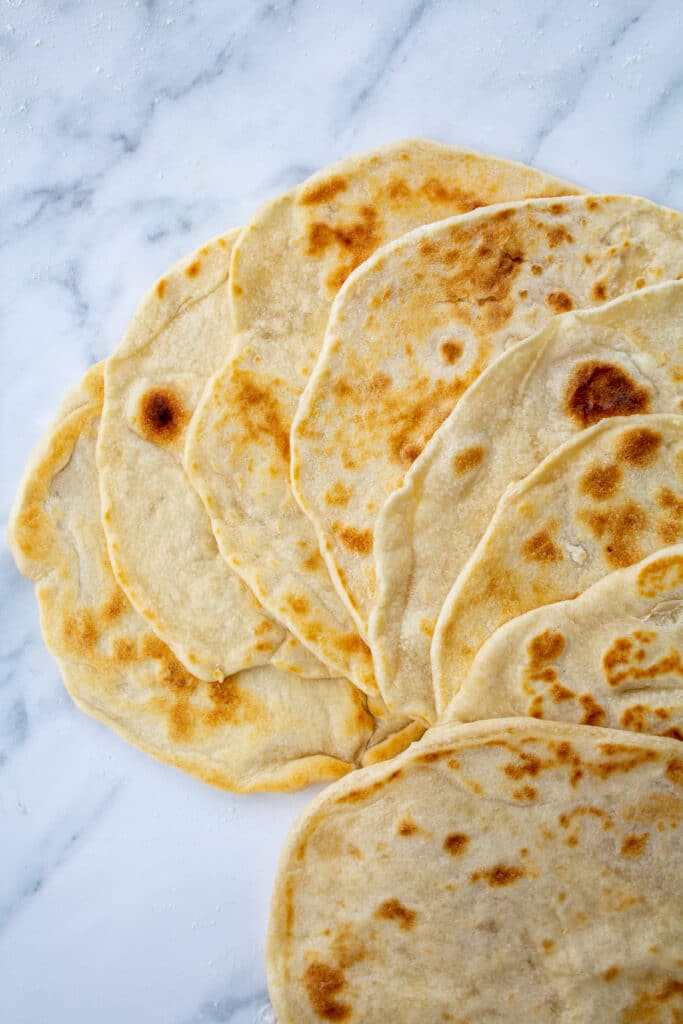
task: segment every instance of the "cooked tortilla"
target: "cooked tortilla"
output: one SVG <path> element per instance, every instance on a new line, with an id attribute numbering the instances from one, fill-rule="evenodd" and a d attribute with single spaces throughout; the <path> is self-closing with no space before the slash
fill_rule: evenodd
<path id="1" fill-rule="evenodd" d="M 220 679 L 238 670 L 270 662 L 315 678 L 328 674 L 328 670 L 264 611 L 248 588 L 222 560 L 205 510 L 185 475 L 181 460 L 187 425 L 210 375 L 224 360 L 232 341 L 228 295 L 231 252 L 238 230 L 208 243 L 173 267 L 144 297 L 121 344 L 106 362 L 104 406 L 97 453 L 105 532 L 116 579 L 135 608 L 187 669 L 202 680 Z"/>
<path id="2" fill-rule="evenodd" d="M 193 419 L 186 454 L 186 467 L 208 510 L 221 552 L 269 611 L 281 621 L 335 673 L 347 676 L 368 693 L 377 693 L 370 654 L 332 584 L 320 554 L 314 530 L 294 500 L 290 486 L 290 429 L 299 399 L 318 356 L 332 300 L 348 275 L 379 246 L 417 225 L 507 199 L 575 192 L 575 187 L 520 165 L 419 140 L 398 143 L 333 165 L 264 207 L 244 230 L 235 246 L 232 269 L 232 311 L 236 336 L 234 357 L 215 377 Z"/>
<path id="3" fill-rule="evenodd" d="M 416 728 L 393 735 L 383 721 L 376 726 L 361 693 L 345 679 L 306 678 L 269 666 L 255 667 L 221 680 L 203 681 L 190 674 L 132 606 L 114 578 L 101 525 L 95 450 L 103 393 L 102 364 L 93 368 L 66 401 L 31 460 L 17 498 L 10 525 L 10 543 L 20 570 L 36 582 L 43 634 L 75 703 L 138 747 L 210 783 L 233 791 L 288 790 L 341 776 L 354 767 L 393 755 L 419 734 Z"/>
<path id="4" fill-rule="evenodd" d="M 632 290 L 683 275 L 683 216 L 635 197 L 582 196 L 556 201 L 541 199 L 473 213 L 416 230 L 375 255 L 347 281 L 332 310 L 321 356 L 300 404 L 292 434 L 292 477 L 297 498 L 313 521 L 331 575 L 365 637 L 375 594 L 374 525 L 384 502 L 400 484 L 425 445 L 475 379 L 506 348 L 544 326 L 557 313 L 600 304 Z"/>
<path id="5" fill-rule="evenodd" d="M 508 350 L 488 368 L 462 398 L 408 472 L 402 485 L 386 502 L 376 522 L 374 547 L 378 589 L 376 606 L 370 620 L 370 639 L 378 682 L 387 702 L 429 721 L 435 716 L 429 653 L 434 626 L 449 591 L 483 533 L 507 485 L 525 476 L 546 456 L 580 430 L 604 417 L 646 412 L 680 412 L 683 399 L 683 281 L 645 288 L 597 308 L 557 316 L 539 333 Z"/>
<path id="6" fill-rule="evenodd" d="M 631 567 L 610 573 L 575 599 L 535 609 L 501 627 L 480 649 L 460 690 L 446 710 L 444 720 L 466 722 L 520 715 L 657 734 L 683 740 L 683 544 L 664 549 Z"/>
<path id="7" fill-rule="evenodd" d="M 502 498 L 487 529 L 455 583 L 439 615 L 432 646 L 432 665 L 437 712 L 441 713 L 462 684 L 480 647 L 502 624 L 534 608 L 575 597 L 612 570 L 630 566 L 665 546 L 683 542 L 683 416 L 663 414 L 605 419 L 567 441 L 518 484 L 511 486 Z"/>
<path id="8" fill-rule="evenodd" d="M 279 1024 L 322 1024 L 327 1021 L 372 1024 L 578 1022 L 585 1024 L 673 1022 L 683 1017 L 683 888 L 679 880 L 682 856 L 683 756 L 676 740 L 523 719 L 438 727 L 393 762 L 356 773 L 327 788 L 299 818 L 282 854 L 271 907 L 267 953 L 269 991 Z"/>

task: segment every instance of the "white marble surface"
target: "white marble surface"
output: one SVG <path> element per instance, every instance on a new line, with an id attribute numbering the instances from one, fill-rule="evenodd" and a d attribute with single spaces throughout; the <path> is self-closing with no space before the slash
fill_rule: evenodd
<path id="1" fill-rule="evenodd" d="M 2 347 L 2 471 L 0 505 L 3 525 L 24 461 L 65 391 L 89 364 L 112 349 L 144 288 L 182 253 L 250 215 L 257 203 L 337 157 L 406 135 L 419 134 L 524 160 L 599 190 L 635 192 L 683 208 L 683 129 L 682 10 L 679 0 L 519 0 L 515 3 L 423 0 L 249 2 L 245 0 L 0 0 L 0 336 Z M 41 643 L 31 585 L 18 576 L 5 549 L 0 566 L 0 1020 L 9 1024 L 196 1024 L 219 1021 L 246 1024 L 269 1020 L 262 957 L 268 894 L 285 828 L 311 796 L 231 798 L 139 754 L 73 708 Z"/>

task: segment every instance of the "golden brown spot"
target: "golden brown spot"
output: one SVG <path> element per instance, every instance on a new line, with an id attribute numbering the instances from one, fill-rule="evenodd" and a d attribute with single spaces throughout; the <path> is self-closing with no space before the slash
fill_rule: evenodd
<path id="1" fill-rule="evenodd" d="M 612 507 L 604 511 L 581 511 L 580 517 L 598 539 L 606 538 L 608 542 L 603 549 L 607 562 L 615 568 L 627 567 L 642 559 L 643 555 L 637 543 L 637 536 L 647 528 L 647 516 L 644 510 L 633 502 L 629 502 L 620 507 Z"/>
<path id="2" fill-rule="evenodd" d="M 470 876 L 470 881 L 474 883 L 480 880 L 485 880 L 490 887 L 500 887 L 515 883 L 526 874 L 524 868 L 510 865 L 499 864 L 490 869 L 473 872 Z"/>
<path id="3" fill-rule="evenodd" d="M 543 273 L 543 267 L 538 264 L 533 264 L 531 267 L 531 271 L 534 276 L 541 276 Z"/>
<path id="4" fill-rule="evenodd" d="M 638 994 L 636 999 L 623 1010 L 620 1017 L 620 1024 L 679 1024 L 683 1019 L 683 982 L 670 978 L 662 979 L 660 988 L 655 991 L 648 989 L 644 989 Z M 674 1000 L 667 1011 L 663 1009 L 662 1004 Z"/>
<path id="5" fill-rule="evenodd" d="M 624 838 L 621 847 L 621 856 L 628 858 L 639 858 L 643 853 L 649 836 L 648 832 L 638 835 L 631 835 Z"/>
<path id="6" fill-rule="evenodd" d="M 397 829 L 397 834 L 406 837 L 414 835 L 421 830 L 419 828 L 412 819 L 404 818 L 399 823 Z"/>
<path id="7" fill-rule="evenodd" d="M 546 231 L 548 242 L 550 248 L 555 248 L 564 243 L 571 243 L 574 241 L 573 237 L 565 227 L 561 225 L 545 229 Z"/>
<path id="8" fill-rule="evenodd" d="M 651 397 L 647 389 L 638 384 L 621 368 L 612 364 L 592 360 L 580 364 L 574 371 L 569 381 L 565 394 L 565 411 L 583 427 L 591 425 L 606 417 L 630 415 L 648 412 Z"/>
<path id="9" fill-rule="evenodd" d="M 597 302 L 602 302 L 606 300 L 607 296 L 607 287 L 605 281 L 598 281 L 593 286 L 591 293 L 591 298 Z"/>
<path id="10" fill-rule="evenodd" d="M 622 480 L 622 470 L 617 464 L 608 464 L 606 465 L 595 465 L 587 470 L 580 481 L 580 487 L 583 492 L 598 501 L 606 500 L 614 494 Z"/>
<path id="11" fill-rule="evenodd" d="M 448 834 L 444 840 L 443 847 L 446 852 L 453 856 L 458 856 L 464 853 L 469 843 L 469 836 L 461 832 L 457 832 Z"/>
<path id="12" fill-rule="evenodd" d="M 469 212 L 481 206 L 486 204 L 473 193 L 464 190 L 455 186 L 449 187 L 435 177 L 430 177 L 423 182 L 419 189 L 420 193 L 432 203 L 456 204 L 460 212 Z"/>
<path id="13" fill-rule="evenodd" d="M 533 787 L 526 785 L 512 792 L 513 797 L 518 800 L 526 800 L 530 801 L 535 799 L 537 795 L 537 790 Z"/>
<path id="14" fill-rule="evenodd" d="M 566 207 L 563 203 L 557 202 L 550 204 L 549 209 L 550 213 L 554 215 L 558 215 L 562 214 L 566 212 Z"/>
<path id="15" fill-rule="evenodd" d="M 338 649 L 349 654 L 355 654 L 369 655 L 369 647 L 359 634 L 350 632 L 341 634 L 333 639 L 333 644 Z"/>
<path id="16" fill-rule="evenodd" d="M 81 609 L 72 614 L 65 615 L 62 628 L 65 645 L 67 649 L 77 654 L 86 655 L 91 654 L 98 644 L 99 634 L 93 613 L 88 609 Z"/>
<path id="17" fill-rule="evenodd" d="M 171 390 L 167 388 L 154 388 L 145 393 L 141 399 L 139 415 L 142 431 L 146 439 L 155 443 L 167 443 L 175 439 L 182 430 L 189 419 L 189 414 L 184 408 L 178 396 Z"/>
<path id="18" fill-rule="evenodd" d="M 594 699 L 591 694 L 581 694 L 577 699 L 583 708 L 584 713 L 580 724 L 597 726 L 603 723 L 606 717 L 605 711 Z"/>
<path id="19" fill-rule="evenodd" d="M 683 508 L 683 499 L 679 499 L 669 487 L 659 489 L 656 498 L 658 504 L 664 511 L 664 515 L 657 521 L 657 532 L 666 545 L 675 543 L 680 539 L 682 532 Z"/>
<path id="20" fill-rule="evenodd" d="M 557 314 L 569 311 L 573 308 L 573 303 L 571 297 L 564 292 L 560 291 L 551 292 L 546 298 L 546 301 L 556 315 Z"/>
<path id="21" fill-rule="evenodd" d="M 669 780 L 680 786 L 683 786 L 683 760 L 679 758 L 674 758 L 668 762 L 666 770 L 666 775 Z"/>
<path id="22" fill-rule="evenodd" d="M 243 441 L 257 442 L 264 435 L 270 436 L 283 461 L 289 463 L 290 447 L 288 420 L 282 409 L 274 389 L 270 389 L 268 383 L 261 384 L 256 376 L 240 369 L 235 369 L 226 401 L 234 408 L 239 408 L 241 415 L 240 423 L 243 435 Z"/>
<path id="23" fill-rule="evenodd" d="M 662 438 L 660 434 L 649 428 L 640 428 L 627 431 L 620 437 L 617 448 L 618 457 L 632 465 L 640 468 L 650 465 L 654 459 L 662 443 Z"/>
<path id="24" fill-rule="evenodd" d="M 339 289 L 352 271 L 371 255 L 383 240 L 377 213 L 372 207 L 366 205 L 361 207 L 358 220 L 352 223 L 333 227 L 324 222 L 313 223 L 308 230 L 308 254 L 319 258 L 331 248 L 337 248 L 344 256 L 329 276 L 327 283 L 335 292 Z"/>
<path id="25" fill-rule="evenodd" d="M 102 606 L 102 616 L 105 622 L 112 622 L 122 614 L 126 610 L 127 604 L 127 600 L 121 590 L 117 589 L 109 600 Z"/>
<path id="26" fill-rule="evenodd" d="M 526 540 L 523 544 L 521 550 L 524 557 L 529 561 L 544 562 L 554 562 L 561 561 L 563 557 L 561 549 L 555 544 L 548 530 L 544 528 L 538 531 Z"/>
<path id="27" fill-rule="evenodd" d="M 470 472 L 480 464 L 484 457 L 485 453 L 483 447 L 479 445 L 475 445 L 467 448 L 457 453 L 453 459 L 453 467 L 456 474 L 461 475 Z"/>
<path id="28" fill-rule="evenodd" d="M 286 596 L 286 601 L 288 605 L 296 614 L 301 615 L 306 614 L 310 609 L 310 604 L 308 600 L 305 596 L 291 594 Z"/>
<path id="29" fill-rule="evenodd" d="M 414 926 L 417 915 L 415 911 L 404 906 L 399 900 L 394 898 L 385 901 L 379 905 L 375 912 L 375 917 L 381 919 L 391 920 L 396 922 L 403 931 L 411 930 Z"/>
<path id="30" fill-rule="evenodd" d="M 298 202 L 302 205 L 315 205 L 330 202 L 340 193 L 347 190 L 348 186 L 347 180 L 340 175 L 336 175 L 329 178 L 318 185 L 311 186 L 300 195 Z"/>
<path id="31" fill-rule="evenodd" d="M 397 201 L 408 198 L 412 193 L 410 188 L 405 181 L 392 177 L 389 181 L 386 187 L 386 192 L 390 200 Z"/>
<path id="32" fill-rule="evenodd" d="M 354 931 L 350 925 L 346 924 L 341 926 L 339 931 L 331 943 L 331 949 L 334 954 L 338 967 L 343 970 L 353 966 L 366 958 L 368 953 L 367 948 L 360 937 Z"/>
<path id="33" fill-rule="evenodd" d="M 506 775 L 514 780 L 520 780 L 525 775 L 537 776 L 542 766 L 542 762 L 537 756 L 524 752 L 520 752 L 517 761 L 506 764 L 503 769 Z"/>
<path id="34" fill-rule="evenodd" d="M 160 301 L 164 297 L 166 290 L 167 283 L 165 279 L 161 278 L 157 283 L 156 288 L 156 293 Z"/>
<path id="35" fill-rule="evenodd" d="M 304 974 L 304 982 L 309 1001 L 317 1015 L 329 1021 L 342 1021 L 348 1018 L 351 1008 L 349 1004 L 340 1001 L 336 998 L 345 986 L 345 978 L 343 972 L 327 964 L 316 961 L 308 966 Z"/>
<path id="36" fill-rule="evenodd" d="M 462 354 L 463 350 L 463 346 L 459 342 L 449 341 L 444 341 L 439 348 L 444 362 L 450 365 L 454 364 Z"/>
<path id="37" fill-rule="evenodd" d="M 201 268 L 201 264 L 198 260 L 192 262 L 185 270 L 185 276 L 192 278 L 196 277 L 200 272 Z"/>
<path id="38" fill-rule="evenodd" d="M 325 494 L 325 502 L 330 505 L 343 506 L 348 503 L 353 493 L 353 488 L 345 486 L 338 480 Z"/>
<path id="39" fill-rule="evenodd" d="M 603 979 L 608 982 L 614 980 L 618 975 L 620 973 L 620 969 L 616 966 L 613 965 L 607 969 L 603 973 Z"/>
<path id="40" fill-rule="evenodd" d="M 676 555 L 663 557 L 652 562 L 641 570 L 638 577 L 637 584 L 640 593 L 647 597 L 654 597 L 667 590 L 683 584 L 683 556 Z"/>
<path id="41" fill-rule="evenodd" d="M 552 698 L 555 703 L 560 703 L 571 699 L 575 696 L 573 692 L 558 682 L 554 682 L 550 688 Z"/>
<path id="42" fill-rule="evenodd" d="M 372 549 L 373 543 L 373 532 L 369 529 L 360 530 L 350 525 L 346 525 L 335 521 L 332 525 L 332 530 L 344 547 L 351 551 L 364 555 L 369 554 Z"/>
<path id="43" fill-rule="evenodd" d="M 531 666 L 538 666 L 556 660 L 563 652 L 565 648 L 565 641 L 564 637 L 561 633 L 551 630 L 547 630 L 532 639 L 529 643 L 527 648 L 530 659 Z"/>

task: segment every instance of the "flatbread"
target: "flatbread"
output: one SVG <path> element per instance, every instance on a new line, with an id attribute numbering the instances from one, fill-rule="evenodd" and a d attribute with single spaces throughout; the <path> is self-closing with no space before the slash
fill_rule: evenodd
<path id="1" fill-rule="evenodd" d="M 333 298 L 347 276 L 379 246 L 417 225 L 504 199 L 575 192 L 577 188 L 521 165 L 414 139 L 345 160 L 325 170 L 262 209 L 243 232 L 235 246 L 232 270 L 232 309 L 237 338 L 234 358 L 215 378 L 193 420 L 186 452 L 186 467 L 207 508 L 221 552 L 265 606 L 336 673 L 346 675 L 367 693 L 377 693 L 370 654 L 332 585 L 319 553 L 317 536 L 293 499 L 289 481 L 290 429 L 297 403 L 317 358 Z"/>
<path id="2" fill-rule="evenodd" d="M 521 715 L 663 735 L 683 740 L 683 544 L 666 548 L 633 566 L 609 574 L 574 599 L 535 609 L 501 627 L 480 649 L 460 690 L 446 710 L 444 720 L 465 722 Z"/>
<path id="3" fill-rule="evenodd" d="M 683 275 L 683 216 L 633 197 L 588 196 L 553 201 L 538 200 L 475 213 L 415 231 L 374 256 L 346 283 L 332 310 L 321 357 L 300 404 L 292 434 L 292 475 L 296 496 L 314 523 L 330 573 L 365 637 L 375 596 L 374 525 L 383 503 L 397 487 L 434 432 L 474 380 L 506 348 L 541 328 L 555 313 L 596 305 L 632 290 Z"/>
<path id="4" fill-rule="evenodd" d="M 429 721 L 435 717 L 429 652 L 435 623 L 449 590 L 480 539 L 507 485 L 529 473 L 541 460 L 578 431 L 606 416 L 647 412 L 680 412 L 683 400 L 683 281 L 646 288 L 594 309 L 555 316 L 543 331 L 512 347 L 496 360 L 464 395 L 406 475 L 403 485 L 386 502 L 376 522 L 374 542 L 378 596 L 370 622 L 370 641 L 379 685 L 387 702 Z"/>
<path id="5" fill-rule="evenodd" d="M 360 692 L 344 679 L 306 679 L 270 666 L 252 668 L 220 681 L 204 682 L 191 675 L 133 608 L 113 576 L 101 525 L 95 450 L 103 393 L 102 364 L 93 368 L 66 401 L 31 460 L 17 498 L 10 525 L 10 543 L 20 570 L 35 581 L 45 642 L 58 661 L 67 688 L 80 708 L 116 730 L 123 738 L 155 756 L 212 784 L 235 791 L 288 790 L 339 777 L 368 758 L 372 762 L 401 748 L 394 736 L 371 748 L 376 727 Z"/>
<path id="6" fill-rule="evenodd" d="M 173 267 L 144 297 L 122 342 L 106 363 L 104 407 L 97 454 L 105 531 L 116 579 L 135 608 L 187 669 L 203 680 L 221 679 L 237 670 L 270 663 L 317 678 L 330 673 L 263 610 L 247 587 L 221 559 L 205 509 L 186 478 L 181 461 L 188 422 L 210 375 L 223 362 L 232 342 L 228 292 L 231 253 L 238 229 L 206 244 Z"/>
<path id="7" fill-rule="evenodd" d="M 536 607 L 577 596 L 610 571 L 630 566 L 665 546 L 683 542 L 683 416 L 661 414 L 604 420 L 570 439 L 503 496 L 484 535 L 451 590 L 439 616 L 432 645 L 432 666 L 437 713 L 441 714 L 466 677 L 476 653 L 488 637 L 507 621 Z"/>
<path id="8" fill-rule="evenodd" d="M 279 1024 L 319 1024 L 330 1021 L 386 1024 L 566 1022 L 585 1024 L 673 1022 L 683 1017 L 683 889 L 681 885 L 683 766 L 680 744 L 674 740 L 523 719 L 507 719 L 470 725 L 438 727 L 394 762 L 354 774 L 327 788 L 298 819 L 282 854 L 271 906 L 267 954 L 269 992 Z"/>

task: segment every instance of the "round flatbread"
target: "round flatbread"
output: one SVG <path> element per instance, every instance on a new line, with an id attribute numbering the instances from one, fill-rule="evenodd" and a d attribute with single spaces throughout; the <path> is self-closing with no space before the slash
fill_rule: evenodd
<path id="1" fill-rule="evenodd" d="M 194 418 L 187 446 L 186 467 L 211 516 L 215 535 L 226 560 L 245 580 L 261 602 L 334 672 L 348 677 L 369 694 L 377 693 L 370 654 L 333 586 L 319 552 L 317 535 L 295 502 L 290 487 L 290 430 L 297 403 L 316 362 L 333 298 L 349 274 L 378 247 L 419 224 L 508 199 L 576 192 L 576 188 L 529 167 L 414 139 L 336 163 L 263 208 L 245 229 L 235 245 L 232 272 L 232 310 L 236 337 L 234 357 L 215 378 Z"/>
<path id="2" fill-rule="evenodd" d="M 250 669 L 219 681 L 203 681 L 190 674 L 133 608 L 113 576 L 101 523 L 95 451 L 103 395 L 102 364 L 92 368 L 67 400 L 29 463 L 10 522 L 10 544 L 21 571 L 35 581 L 44 638 L 59 664 L 67 688 L 80 708 L 112 727 L 129 742 L 203 780 L 234 791 L 287 790 L 338 777 L 367 760 L 373 762 L 402 749 L 401 738 L 378 734 L 361 693 L 344 679 L 306 679 L 268 665 Z"/>
<path id="3" fill-rule="evenodd" d="M 499 357 L 463 396 L 406 475 L 403 485 L 387 500 L 377 520 L 374 541 L 378 597 L 370 621 L 370 641 L 380 688 L 390 706 L 399 706 L 425 720 L 433 720 L 435 713 L 430 664 L 430 645 L 436 621 L 450 589 L 480 539 L 507 485 L 531 472 L 538 463 L 577 432 L 604 417 L 647 412 L 680 412 L 683 400 L 683 281 L 645 288 L 597 308 L 556 316 L 541 332 L 516 345 Z"/>
<path id="4" fill-rule="evenodd" d="M 488 637 L 503 624 L 533 608 L 575 597 L 614 569 L 626 568 L 663 547 L 683 541 L 683 416 L 661 414 L 604 420 L 570 439 L 504 495 L 484 535 L 451 590 L 439 616 L 432 645 L 432 666 L 437 712 L 441 714 L 466 677 L 476 653 Z"/>
<path id="5" fill-rule="evenodd" d="M 672 1022 L 683 1016 L 683 889 L 681 885 L 683 774 L 682 746 L 674 740 L 523 719 L 436 728 L 394 762 L 354 774 L 328 788 L 298 819 L 282 855 L 272 900 L 267 951 L 269 992 L 279 1024 L 475 1022 L 509 1024 L 577 1021 L 581 1024 Z"/>
<path id="6" fill-rule="evenodd" d="M 437 429 L 476 378 L 504 349 L 543 327 L 554 314 L 595 305 L 635 289 L 683 275 L 683 216 L 635 197 L 584 196 L 552 201 L 541 199 L 473 213 L 414 231 L 375 255 L 346 283 L 332 310 L 321 356 L 300 404 L 292 434 L 292 477 L 297 498 L 313 520 L 328 569 L 365 637 L 375 596 L 374 529 L 378 513 Z"/>
<path id="7" fill-rule="evenodd" d="M 533 610 L 501 627 L 480 649 L 463 684 L 444 714 L 444 721 L 472 721 L 521 715 L 663 735 L 683 741 L 683 544 L 663 549 L 636 565 L 608 574 L 573 600 L 560 602 Z"/>
<path id="8" fill-rule="evenodd" d="M 232 248 L 239 231 L 234 231 L 207 244 L 174 266 L 144 297 L 121 344 L 106 362 L 104 406 L 97 453 L 104 527 L 115 577 L 135 608 L 187 669 L 204 680 L 220 679 L 242 668 L 272 663 L 314 678 L 330 673 L 264 611 L 247 587 L 222 560 L 205 510 L 185 475 L 181 459 L 188 422 L 210 376 L 223 362 L 232 342 L 229 302 L 229 272 Z"/>

